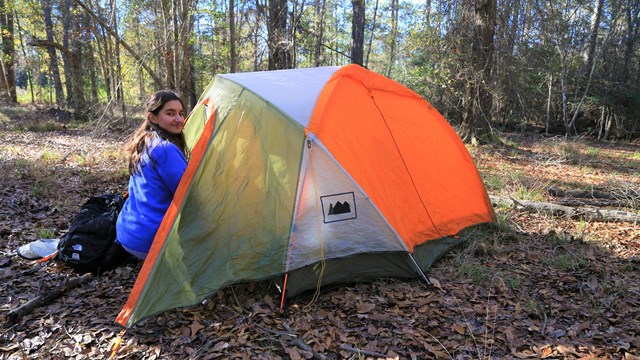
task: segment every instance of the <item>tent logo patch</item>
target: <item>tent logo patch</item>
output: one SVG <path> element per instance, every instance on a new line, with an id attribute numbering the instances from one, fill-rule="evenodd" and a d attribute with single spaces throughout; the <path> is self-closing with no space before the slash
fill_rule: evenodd
<path id="1" fill-rule="evenodd" d="M 320 197 L 322 206 L 324 223 L 328 223 L 347 220 L 356 219 L 357 217 L 355 197 L 353 192 L 349 192 L 345 193 L 342 193 L 322 196 Z"/>

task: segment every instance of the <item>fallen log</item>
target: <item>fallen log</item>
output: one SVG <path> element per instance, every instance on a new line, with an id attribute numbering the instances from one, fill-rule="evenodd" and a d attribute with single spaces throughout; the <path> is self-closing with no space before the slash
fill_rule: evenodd
<path id="1" fill-rule="evenodd" d="M 506 197 L 496 196 L 490 195 L 491 203 L 497 206 L 504 206 L 509 207 L 547 214 L 554 216 L 589 221 L 617 222 L 632 223 L 640 223 L 640 214 L 629 212 L 614 210 L 609 210 L 586 207 L 573 207 L 551 203 L 522 200 L 518 200 Z"/>
<path id="2" fill-rule="evenodd" d="M 25 315 L 29 313 L 38 307 L 43 305 L 59 297 L 65 293 L 81 285 L 94 279 L 95 275 L 92 273 L 88 273 L 81 276 L 78 276 L 65 281 L 63 284 L 45 292 L 37 296 L 26 303 L 11 311 L 9 313 L 7 317 L 7 324 L 11 325 L 16 323 Z"/>
<path id="3" fill-rule="evenodd" d="M 606 192 L 599 190 L 591 189 L 593 190 L 564 190 L 553 187 L 549 187 L 547 191 L 552 196 L 557 198 L 578 199 L 585 201 L 589 200 L 594 201 L 601 201 L 605 204 L 602 206 L 613 206 L 636 207 L 640 202 L 640 192 L 633 190 L 616 190 L 612 192 Z"/>
<path id="4" fill-rule="evenodd" d="M 638 208 L 640 202 L 633 203 L 633 202 L 626 200 L 612 200 L 600 199 L 578 198 L 558 198 L 554 201 L 560 205 L 571 206 L 575 207 L 580 206 L 612 207 L 622 208 Z"/>

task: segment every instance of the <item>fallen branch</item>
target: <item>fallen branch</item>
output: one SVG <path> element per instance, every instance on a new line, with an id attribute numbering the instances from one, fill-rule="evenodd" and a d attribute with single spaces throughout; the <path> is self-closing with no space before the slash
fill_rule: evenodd
<path id="1" fill-rule="evenodd" d="M 315 351 L 308 345 L 301 340 L 292 330 L 289 325 L 283 322 L 282 324 L 288 334 L 292 339 L 288 340 L 299 348 L 303 350 L 311 353 L 314 359 L 325 360 L 329 358 Z"/>
<path id="2" fill-rule="evenodd" d="M 631 202 L 624 200 L 613 200 L 599 199 L 577 198 L 562 198 L 556 200 L 557 204 L 568 206 L 585 206 L 608 207 L 616 207 L 633 208 L 637 206 Z"/>
<path id="3" fill-rule="evenodd" d="M 557 202 L 563 205 L 572 206 L 590 205 L 595 206 L 625 207 L 632 208 L 637 207 L 640 202 L 640 194 L 633 190 L 621 191 L 616 191 L 614 194 L 596 190 L 563 190 L 551 187 L 548 190 L 549 195 L 559 198 Z"/>
<path id="4" fill-rule="evenodd" d="M 629 212 L 614 210 L 597 209 L 585 207 L 578 207 L 578 208 L 555 204 L 551 203 L 521 200 L 516 200 L 511 198 L 496 196 L 490 196 L 491 202 L 495 205 L 511 207 L 540 213 L 549 214 L 553 216 L 590 221 L 619 222 L 634 223 L 640 223 L 640 214 Z"/>
<path id="5" fill-rule="evenodd" d="M 547 190 L 549 194 L 555 197 L 566 197 L 573 198 L 594 199 L 617 200 L 625 199 L 630 200 L 640 200 L 640 193 L 632 190 L 624 191 L 620 191 L 614 194 L 597 190 L 564 190 L 551 187 Z"/>
<path id="6" fill-rule="evenodd" d="M 389 356 L 386 354 L 384 354 L 371 351 L 354 348 L 344 344 L 342 344 L 339 349 L 347 351 L 360 355 L 370 356 L 378 358 L 386 358 Z"/>
<path id="7" fill-rule="evenodd" d="M 33 298 L 33 299 L 13 310 L 8 313 L 7 320 L 7 324 L 11 325 L 17 323 L 22 317 L 38 307 L 43 305 L 59 297 L 65 293 L 81 285 L 94 279 L 95 275 L 92 273 L 88 273 L 81 276 L 75 277 L 66 281 L 61 285 Z"/>

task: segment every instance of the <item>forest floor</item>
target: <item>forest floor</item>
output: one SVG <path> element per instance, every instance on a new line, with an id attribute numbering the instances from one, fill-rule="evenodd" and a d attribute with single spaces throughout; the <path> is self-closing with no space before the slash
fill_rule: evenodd
<path id="1" fill-rule="evenodd" d="M 172 310 L 150 318 L 131 328 L 125 335 L 115 359 L 212 359 L 216 358 L 267 359 L 380 359 L 502 359 L 509 358 L 640 359 L 640 224 L 563 218 L 514 207 L 496 207 L 497 224 L 480 229 L 470 240 L 438 259 L 428 274 L 434 284 L 430 287 L 416 280 L 382 279 L 367 283 L 352 284 L 323 291 L 315 302 L 307 296 L 293 301 L 284 314 L 278 312 L 279 295 L 276 288 L 263 283 L 242 284 L 226 288 L 201 305 L 188 309 Z M 122 193 L 127 185 L 126 160 L 122 150 L 126 136 L 76 129 L 29 108 L 0 108 L 0 324 L 0 359 L 107 359 L 122 328 L 113 321 L 125 302 L 141 265 L 134 264 L 112 270 L 36 309 L 12 324 L 7 321 L 10 310 L 78 275 L 55 261 L 37 266 L 15 255 L 17 247 L 40 237 L 59 237 L 68 227 L 69 221 L 88 197 L 104 193 Z M 522 200 L 557 202 L 547 191 L 551 187 L 567 190 L 598 190 L 624 199 L 614 209 L 638 214 L 640 210 L 640 143 L 597 141 L 504 134 L 505 145 L 469 148 L 490 194 Z"/>

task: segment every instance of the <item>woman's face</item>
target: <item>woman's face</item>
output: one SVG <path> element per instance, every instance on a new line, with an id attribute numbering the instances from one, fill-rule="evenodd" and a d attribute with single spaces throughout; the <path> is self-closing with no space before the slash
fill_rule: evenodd
<path id="1" fill-rule="evenodd" d="M 182 132 L 184 125 L 184 113 L 182 105 L 179 100 L 170 100 L 162 107 L 158 114 L 148 113 L 149 120 L 153 123 L 158 125 L 166 131 L 172 134 L 179 134 Z"/>

